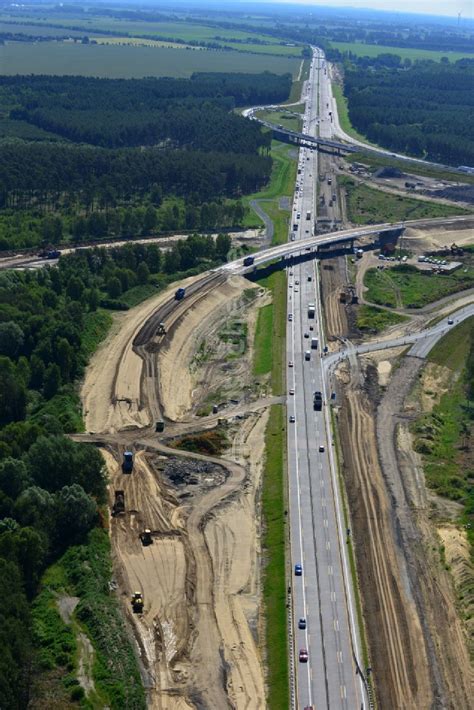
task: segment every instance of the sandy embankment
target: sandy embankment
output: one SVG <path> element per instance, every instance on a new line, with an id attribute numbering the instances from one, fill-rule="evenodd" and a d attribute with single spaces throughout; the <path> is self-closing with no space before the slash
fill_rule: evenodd
<path id="1" fill-rule="evenodd" d="M 195 306 L 191 306 L 176 330 L 167 348 L 159 351 L 158 360 L 160 399 L 164 413 L 169 419 L 176 421 L 192 408 L 192 395 L 195 379 L 190 371 L 190 366 L 199 343 L 207 331 L 211 331 L 217 322 L 225 320 L 226 314 L 231 307 L 233 302 L 246 288 L 250 288 L 250 283 L 241 277 L 231 276 L 227 282 L 216 288 Z"/>

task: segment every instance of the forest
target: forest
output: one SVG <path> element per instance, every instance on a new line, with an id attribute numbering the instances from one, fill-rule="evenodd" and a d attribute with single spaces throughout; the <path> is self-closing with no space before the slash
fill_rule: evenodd
<path id="1" fill-rule="evenodd" d="M 56 76 L 0 77 L 0 110 L 9 117 L 3 127 L 5 136 L 0 145 L 0 250 L 33 246 L 71 239 L 77 242 L 86 237 L 145 235 L 183 229 L 211 230 L 241 226 L 244 214 L 240 199 L 242 195 L 257 191 L 268 181 L 272 162 L 268 154 L 272 135 L 231 110 L 236 106 L 250 103 L 281 101 L 288 97 L 291 85 L 290 75 L 203 73 L 186 79 L 113 80 Z M 42 129 L 41 140 L 20 140 L 8 137 L 8 126 L 33 125 Z"/>
<path id="2" fill-rule="evenodd" d="M 49 623 L 54 630 L 60 622 L 57 613 L 47 606 L 48 626 L 38 612 L 38 603 L 28 604 L 36 598 L 42 573 L 67 550 L 73 555 L 85 554 L 83 548 L 74 547 L 88 539 L 92 531 L 104 527 L 105 480 L 101 456 L 95 449 L 72 441 L 65 435 L 83 428 L 74 384 L 81 375 L 99 332 L 104 328 L 104 309 L 128 308 L 120 299 L 135 288 L 148 288 L 155 292 L 183 274 L 187 275 L 223 262 L 231 245 L 229 237 L 222 234 L 215 239 L 194 235 L 176 243 L 163 256 L 155 245 L 129 245 L 111 250 L 99 249 L 87 250 L 61 258 L 58 267 L 42 269 L 34 272 L 1 272 L 0 281 L 0 560 L 2 599 L 0 610 L 0 642 L 2 649 L 0 668 L 0 708 L 26 708 L 39 674 L 57 666 L 66 675 L 73 641 L 50 638 Z M 140 684 L 136 677 L 123 687 L 114 707 L 143 707 L 134 694 Z M 95 625 L 100 619 L 91 608 L 80 608 L 81 620 L 87 625 L 93 616 Z M 79 688 L 70 688 L 79 700 Z"/>
<path id="3" fill-rule="evenodd" d="M 32 77 L 0 77 L 0 109 L 9 112 L 9 118 L 14 121 L 25 121 L 73 142 L 86 143 L 110 148 L 152 145 L 165 141 L 206 151 L 253 152 L 262 143 L 259 129 L 230 110 L 236 106 L 280 102 L 288 97 L 291 86 L 291 75 L 276 75 L 265 72 L 261 74 L 196 74 L 190 79 L 153 78 L 120 80 L 73 77 L 40 76 Z"/>
<path id="4" fill-rule="evenodd" d="M 474 165 L 474 94 L 472 90 L 474 83 L 474 59 L 462 59 L 453 64 L 447 60 L 437 63 L 425 60 L 412 63 L 392 54 L 382 54 L 375 58 L 344 56 L 344 93 L 347 97 L 350 121 L 354 127 L 371 141 L 391 150 L 449 165 Z"/>

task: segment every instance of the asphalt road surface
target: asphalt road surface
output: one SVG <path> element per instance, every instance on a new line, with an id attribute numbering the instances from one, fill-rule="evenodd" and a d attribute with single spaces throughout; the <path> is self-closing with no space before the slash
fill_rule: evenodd
<path id="1" fill-rule="evenodd" d="M 295 707 L 334 708 L 354 709 L 366 706 L 361 678 L 357 675 L 354 656 L 358 654 L 358 636 L 355 628 L 351 584 L 345 557 L 346 538 L 341 519 L 326 395 L 321 360 L 321 346 L 324 342 L 317 270 L 312 262 L 290 267 L 288 277 L 288 321 L 287 344 L 288 370 L 287 381 L 289 501 L 292 575 L 294 677 L 296 681 Z M 297 224 L 297 230 L 292 230 L 296 242 L 312 237 L 315 214 L 315 186 L 317 178 L 317 152 L 300 149 L 298 190 L 290 225 Z M 314 131 L 318 124 L 318 100 L 317 63 L 313 63 L 305 116 L 305 130 Z M 313 392 L 322 391 L 324 404 L 321 412 L 313 409 Z M 315 304 L 316 318 L 308 318 L 308 304 Z M 300 662 L 300 650 L 308 651 L 308 662 Z M 296 564 L 302 564 L 302 576 L 296 576 L 293 569 Z M 311 338 L 318 338 L 318 348 L 311 347 Z M 299 619 L 305 619 L 306 629 L 299 628 Z"/>

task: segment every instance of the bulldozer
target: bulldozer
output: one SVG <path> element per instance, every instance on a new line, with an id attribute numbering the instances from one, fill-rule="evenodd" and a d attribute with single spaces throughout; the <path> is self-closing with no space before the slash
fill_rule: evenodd
<path id="1" fill-rule="evenodd" d="M 147 546 L 153 543 L 152 535 L 150 529 L 147 528 L 140 534 L 140 538 L 143 546 Z"/>
<path id="2" fill-rule="evenodd" d="M 115 490 L 115 498 L 114 503 L 112 507 L 112 515 L 115 516 L 121 513 L 125 512 L 124 490 Z"/>
<path id="3" fill-rule="evenodd" d="M 131 599 L 131 603 L 133 612 L 139 614 L 137 613 L 142 613 L 144 604 L 143 596 L 141 592 L 134 592 Z"/>

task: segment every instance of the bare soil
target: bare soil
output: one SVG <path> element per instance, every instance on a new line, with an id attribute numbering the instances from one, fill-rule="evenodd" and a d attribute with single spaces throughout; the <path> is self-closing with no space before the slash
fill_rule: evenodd
<path id="1" fill-rule="evenodd" d="M 82 435 L 81 440 L 102 441 L 109 478 L 109 502 L 112 507 L 115 490 L 124 491 L 125 511 L 110 520 L 115 578 L 127 621 L 135 639 L 150 708 L 181 710 L 188 708 L 264 708 L 265 690 L 258 635 L 260 602 L 258 501 L 267 403 L 244 391 L 251 388 L 250 347 L 236 354 L 233 342 L 221 337 L 220 331 L 228 322 L 243 321 L 248 343 L 254 328 L 259 289 L 254 288 L 256 297 L 248 308 L 250 283 L 235 277 L 225 284 L 218 283 L 193 296 L 170 324 L 167 336 L 157 337 L 154 326 L 147 326 L 148 319 L 160 317 L 173 290 L 119 317 L 105 345 L 99 350 L 86 374 L 82 392 L 88 430 L 96 435 Z M 194 417 L 208 392 L 220 387 L 219 373 L 242 394 L 238 403 L 223 409 L 232 423 L 228 431 L 232 446 L 222 459 L 168 448 L 165 436 L 215 426 L 218 416 Z M 135 451 L 133 473 L 123 474 L 120 459 L 125 447 Z M 133 614 L 130 599 L 133 592 L 140 592 L 144 599 L 143 613 Z M 165 433 L 157 435 L 151 425 L 160 410 L 166 417 Z M 217 349 L 215 356 L 199 360 L 203 339 Z M 152 531 L 152 544 L 143 546 L 140 535 L 146 527 Z"/>

